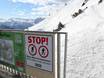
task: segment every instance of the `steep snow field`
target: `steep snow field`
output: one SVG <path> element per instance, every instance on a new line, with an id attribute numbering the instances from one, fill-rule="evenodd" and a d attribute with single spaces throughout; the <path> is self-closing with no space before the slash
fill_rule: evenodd
<path id="1" fill-rule="evenodd" d="M 89 0 L 82 8 L 81 6 L 84 0 L 70 0 L 72 1 L 68 3 L 68 5 L 63 8 L 59 11 L 56 12 L 56 13 L 49 17 L 45 20 L 36 26 L 30 27 L 29 30 L 35 30 L 48 31 L 52 31 L 57 28 L 57 26 L 60 21 L 64 24 L 65 24 L 65 28 L 62 29 L 61 32 L 68 32 L 68 41 L 67 58 L 67 63 L 66 78 L 104 78 L 104 2 L 103 2 L 99 4 L 98 3 L 99 0 Z M 72 14 L 76 12 L 80 9 L 86 9 L 84 8 L 88 7 L 85 11 L 77 16 L 78 17 L 72 18 Z"/>

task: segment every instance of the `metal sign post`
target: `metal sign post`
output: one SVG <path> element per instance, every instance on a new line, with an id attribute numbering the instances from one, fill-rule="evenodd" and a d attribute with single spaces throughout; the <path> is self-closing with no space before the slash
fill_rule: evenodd
<path id="1" fill-rule="evenodd" d="M 66 78 L 66 63 L 67 55 L 66 57 L 67 53 L 67 33 L 66 33 L 61 32 L 57 33 L 57 61 L 58 59 L 57 64 L 57 71 L 58 73 L 57 78 Z"/>

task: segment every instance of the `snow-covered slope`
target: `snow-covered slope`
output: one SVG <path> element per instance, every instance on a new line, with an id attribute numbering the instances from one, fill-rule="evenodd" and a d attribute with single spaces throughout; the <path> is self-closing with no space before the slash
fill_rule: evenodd
<path id="1" fill-rule="evenodd" d="M 33 26 L 28 29 L 31 30 L 38 30 L 49 31 L 53 31 L 53 29 L 57 28 L 57 26 L 59 22 L 59 21 L 63 22 L 64 24 L 69 22 L 71 22 L 69 21 L 73 18 L 70 17 L 72 12 L 74 12 L 74 11 L 79 9 L 77 8 L 81 6 L 79 5 L 81 5 L 83 0 L 78 1 L 72 0 L 74 2 L 69 5 L 64 7 L 60 10 L 56 12 L 55 12 L 49 17 L 48 18 L 37 25 L 36 26 L 38 27 Z M 77 6 L 72 6 L 75 5 Z M 64 22 L 65 22 L 66 23 L 64 23 Z"/>
<path id="2" fill-rule="evenodd" d="M 57 26 L 60 20 L 64 25 L 65 23 L 65 28 L 62 29 L 61 32 L 68 32 L 68 38 L 67 61 L 67 72 L 66 77 L 69 78 L 104 78 L 104 0 L 102 3 L 98 4 L 99 0 L 88 0 L 88 2 L 83 6 L 81 6 L 84 0 L 71 0 L 72 2 L 71 4 L 66 6 L 61 10 L 54 15 L 53 15 L 49 17 L 45 20 L 39 24 L 35 27 L 34 26 L 28 29 L 31 30 L 39 30 L 48 31 L 52 31 L 57 28 Z M 85 9 L 87 6 L 87 9 L 82 13 L 77 16 L 78 17 L 72 18 L 72 14 L 76 12 L 78 12 L 79 9 Z"/>

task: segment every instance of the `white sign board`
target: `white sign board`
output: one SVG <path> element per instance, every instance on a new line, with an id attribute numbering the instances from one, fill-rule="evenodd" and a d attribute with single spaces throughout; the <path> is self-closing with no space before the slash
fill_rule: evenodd
<path id="1" fill-rule="evenodd" d="M 44 70 L 49 71 L 53 71 L 53 57 L 52 59 L 53 51 L 53 36 L 48 34 L 49 35 L 43 34 L 34 34 L 36 33 L 32 34 L 34 33 L 30 34 L 32 33 L 28 33 L 26 34 L 25 35 L 25 41 L 26 55 L 26 62 L 28 66 L 30 66 Z"/>

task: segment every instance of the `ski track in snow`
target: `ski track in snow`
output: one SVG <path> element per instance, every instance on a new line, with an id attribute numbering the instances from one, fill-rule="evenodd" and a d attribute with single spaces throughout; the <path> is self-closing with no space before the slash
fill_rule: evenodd
<path id="1" fill-rule="evenodd" d="M 98 5 L 96 2 L 100 0 L 97 0 L 93 3 L 91 2 L 95 0 L 89 0 L 89 2 L 83 7 L 88 7 L 85 12 L 73 19 L 71 16 L 71 14 L 78 10 L 83 2 L 85 0 L 79 0 L 81 1 L 75 0 L 74 1 L 73 3 L 67 6 L 60 11 L 59 11 L 57 15 L 48 18 L 44 21 L 41 24 L 37 25 L 39 27 L 35 29 L 37 30 L 42 29 L 42 30 L 47 31 L 53 31 L 53 29 L 57 28 L 57 25 L 59 21 L 62 21 L 62 23 L 66 24 L 65 28 L 62 29 L 61 32 L 68 32 L 68 41 L 67 56 L 67 60 L 66 77 L 69 78 L 104 78 L 104 14 L 104 2 Z M 28 29 L 30 30 L 34 30 L 36 26 L 34 26 L 31 28 Z M 78 4 L 80 5 L 77 5 Z"/>

